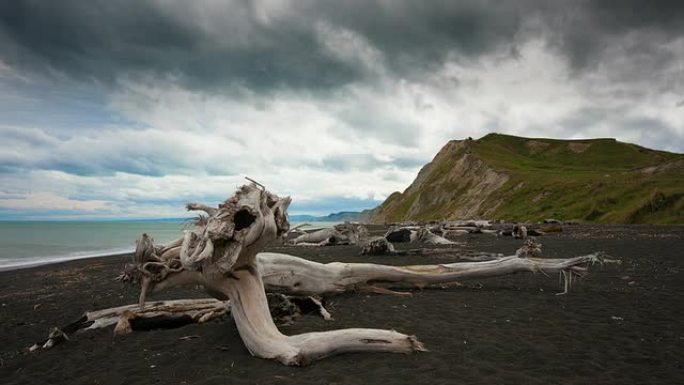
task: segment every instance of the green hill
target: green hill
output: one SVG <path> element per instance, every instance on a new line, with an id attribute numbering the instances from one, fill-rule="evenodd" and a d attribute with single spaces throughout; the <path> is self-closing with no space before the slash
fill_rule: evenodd
<path id="1" fill-rule="evenodd" d="M 372 212 L 371 220 L 375 222 L 392 221 L 479 218 L 493 218 L 509 220 L 534 221 L 549 218 L 605 223 L 684 223 L 684 155 L 653 150 L 612 139 L 560 140 L 537 138 L 525 138 L 499 134 L 489 134 L 478 140 L 451 141 L 444 146 L 431 162 L 423 167 L 414 181 L 403 193 L 396 192 Z"/>

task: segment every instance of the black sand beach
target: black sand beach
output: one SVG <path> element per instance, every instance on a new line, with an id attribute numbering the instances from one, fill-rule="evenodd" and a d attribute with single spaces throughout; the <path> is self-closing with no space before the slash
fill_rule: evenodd
<path id="1" fill-rule="evenodd" d="M 286 334 L 350 327 L 390 328 L 417 336 L 430 351 L 411 355 L 379 354 L 348 354 L 328 358 L 301 369 L 251 357 L 243 345 L 229 316 L 203 325 L 191 325 L 179 329 L 142 332 L 114 338 L 110 329 L 79 334 L 52 349 L 28 353 L 26 348 L 45 337 L 51 327 L 73 322 L 85 311 L 137 302 L 137 290 L 114 281 L 128 256 L 82 260 L 0 273 L 0 377 L 3 384 L 316 384 L 454 384 L 675 384 L 684 382 L 684 226 L 570 226 L 564 232 L 540 237 L 546 257 L 569 257 L 602 250 L 623 263 L 619 265 L 594 266 L 588 278 L 574 286 L 569 294 L 560 296 L 558 278 L 527 274 L 463 282 L 463 286 L 417 291 L 410 297 L 358 294 L 346 294 L 330 298 L 329 305 L 335 320 L 329 323 L 314 315 L 301 316 L 294 325 L 281 327 Z M 368 261 L 389 264 L 419 264 L 449 262 L 437 256 L 360 257 L 358 247 L 295 248 L 274 246 L 269 250 L 286 252 L 318 261 Z M 482 234 L 464 237 L 464 249 L 512 254 L 522 241 Z M 162 293 L 158 298 L 205 297 L 203 293 L 189 287 Z"/>

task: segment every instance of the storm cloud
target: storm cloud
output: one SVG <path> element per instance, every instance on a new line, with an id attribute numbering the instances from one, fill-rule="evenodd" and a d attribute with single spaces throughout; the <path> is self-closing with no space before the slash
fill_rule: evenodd
<path id="1" fill-rule="evenodd" d="M 684 152 L 684 4 L 678 1 L 404 1 L 187 1 L 77 0 L 41 1 L 21 0 L 0 2 L 0 164 L 0 216 L 15 206 L 27 212 L 36 198 L 20 195 L 37 192 L 63 210 L 72 198 L 79 210 L 95 209 L 119 216 L 177 213 L 168 207 L 182 198 L 216 201 L 241 182 L 242 175 L 256 177 L 277 191 L 295 195 L 294 211 L 309 212 L 371 204 L 410 184 L 417 171 L 447 140 L 480 136 L 492 131 L 521 135 L 569 138 L 609 136 L 664 150 Z"/>
<path id="2" fill-rule="evenodd" d="M 39 72 L 55 72 L 79 79 L 112 82 L 123 74 L 134 73 L 174 77 L 187 86 L 205 88 L 239 86 L 260 90 L 283 88 L 327 89 L 372 77 L 372 64 L 363 60 L 384 60 L 386 67 L 400 74 L 419 73 L 439 68 L 447 57 L 455 53 L 474 56 L 506 44 L 520 29 L 522 9 L 480 1 L 458 2 L 274 1 L 141 2 L 132 0 L 87 2 L 64 0 L 53 2 L 29 1 L 4 2 L 0 11 L 6 64 Z"/>

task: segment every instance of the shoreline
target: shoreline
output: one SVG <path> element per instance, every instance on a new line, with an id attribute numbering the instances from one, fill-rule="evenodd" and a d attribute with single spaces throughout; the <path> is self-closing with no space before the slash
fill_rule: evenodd
<path id="1" fill-rule="evenodd" d="M 77 238 L 74 243 L 81 245 L 82 250 L 64 250 L 59 251 L 53 255 L 47 255 L 51 250 L 47 249 L 49 244 L 36 240 L 35 243 L 41 246 L 40 250 L 28 252 L 28 256 L 21 256 L 22 250 L 16 250 L 24 244 L 9 246 L 0 253 L 0 272 L 19 270 L 81 259 L 88 259 L 129 254 L 133 253 L 135 248 L 130 241 L 122 241 L 112 245 L 98 245 L 94 244 L 82 245 Z M 91 223 L 108 224 L 112 223 L 146 225 L 150 223 L 173 224 L 178 222 L 172 220 L 162 221 L 156 220 L 147 222 L 137 221 L 95 221 Z M 135 236 L 130 236 L 131 240 L 137 239 L 140 234 L 144 232 L 153 236 L 161 231 L 168 231 L 168 229 L 152 228 L 148 230 L 141 228 L 135 230 Z M 336 222 L 314 222 L 305 227 L 308 230 L 314 230 L 336 224 Z M 167 234 L 159 240 L 161 245 L 183 235 L 180 229 L 177 236 L 171 237 Z M 14 221 L 0 221 L 0 223 L 18 223 L 22 225 L 39 223 L 43 224 L 48 222 Z M 76 222 L 79 226 L 89 223 L 88 221 Z M 25 246 L 33 246 L 24 240 Z M 297 226 L 300 222 L 292 222 Z M 56 221 L 53 223 L 65 223 Z M 20 257 L 15 256 L 16 252 Z M 175 232 L 175 228 L 170 230 Z M 98 251 L 98 246 L 102 246 Z"/>
<path id="2" fill-rule="evenodd" d="M 60 268 L 70 264 L 81 262 L 85 263 L 96 262 L 99 260 L 107 260 L 122 257 L 130 256 L 133 252 L 133 250 L 128 251 L 124 251 L 78 257 L 53 260 L 38 261 L 19 265 L 0 266 L 0 274 L 21 271 L 51 267 Z"/>
<path id="3" fill-rule="evenodd" d="M 47 257 L 28 257 L 31 258 L 42 258 L 24 263 L 4 265 L 0 265 L 0 273 L 64 264 L 72 262 L 93 260 L 126 256 L 130 255 L 134 252 L 134 248 L 131 248 L 89 253 L 84 255 L 74 255 Z M 674 237 L 679 232 L 684 235 L 684 224 L 578 224 L 565 226 L 565 234 L 576 232 L 587 231 L 594 231 L 599 229 L 608 230 L 613 232 L 619 229 L 635 231 L 648 228 L 662 230 Z M 384 225 L 378 224 L 366 224 L 366 226 L 374 226 L 385 227 Z M 544 238 L 550 235 L 538 238 L 543 242 Z M 312 227 L 308 229 L 316 229 L 318 228 Z"/>

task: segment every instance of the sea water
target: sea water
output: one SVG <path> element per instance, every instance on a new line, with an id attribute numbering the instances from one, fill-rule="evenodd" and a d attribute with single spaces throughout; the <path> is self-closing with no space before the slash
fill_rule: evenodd
<path id="1" fill-rule="evenodd" d="M 0 270 L 4 270 L 74 259 L 129 253 L 135 249 L 135 242 L 142 233 L 147 233 L 159 244 L 166 243 L 182 236 L 183 230 L 191 228 L 190 222 L 182 220 L 143 220 L 141 221 L 0 221 Z M 328 227 L 336 222 L 313 222 L 308 228 Z M 292 228 L 299 223 L 291 223 Z"/>

